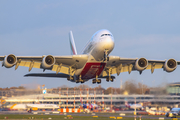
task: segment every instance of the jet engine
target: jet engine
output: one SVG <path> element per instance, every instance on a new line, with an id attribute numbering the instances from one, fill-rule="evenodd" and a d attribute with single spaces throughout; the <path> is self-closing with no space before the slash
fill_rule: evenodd
<path id="1" fill-rule="evenodd" d="M 135 65 L 135 69 L 139 71 L 142 71 L 147 68 L 148 64 L 148 63 L 147 59 L 144 58 L 140 58 L 136 60 Z"/>
<path id="2" fill-rule="evenodd" d="M 14 66 L 17 62 L 17 57 L 15 55 L 11 54 L 5 57 L 3 62 L 2 65 L 3 66 L 7 67 L 5 68 L 10 68 Z"/>
<path id="3" fill-rule="evenodd" d="M 164 64 L 164 70 L 167 72 L 171 72 L 175 70 L 177 66 L 177 61 L 173 59 L 168 59 L 170 60 L 166 60 L 166 62 Z"/>
<path id="4" fill-rule="evenodd" d="M 55 59 L 52 55 L 48 55 L 44 57 L 42 61 L 42 68 L 47 69 L 51 68 L 55 63 Z"/>

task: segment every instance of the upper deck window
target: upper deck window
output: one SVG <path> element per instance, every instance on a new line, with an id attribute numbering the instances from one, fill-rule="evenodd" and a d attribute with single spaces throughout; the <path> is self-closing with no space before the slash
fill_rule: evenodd
<path id="1" fill-rule="evenodd" d="M 113 36 L 110 34 L 102 34 L 101 37 L 106 36 Z"/>

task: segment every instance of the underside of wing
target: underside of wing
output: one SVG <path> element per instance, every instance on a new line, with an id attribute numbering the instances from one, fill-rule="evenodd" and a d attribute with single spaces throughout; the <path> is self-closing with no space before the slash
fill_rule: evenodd
<path id="1" fill-rule="evenodd" d="M 102 76 L 110 76 L 111 74 L 115 74 L 119 75 L 122 72 L 129 72 L 130 75 L 131 71 L 135 71 L 135 70 L 140 72 L 140 75 L 144 69 L 145 70 L 150 69 L 152 74 L 154 71 L 154 69 L 159 69 L 163 68 L 166 72 L 171 72 L 175 70 L 176 68 L 180 63 L 173 59 L 165 60 L 148 60 L 144 58 L 121 58 L 117 56 L 110 56 L 105 69 L 102 74 Z"/>
<path id="2" fill-rule="evenodd" d="M 73 74 L 76 69 L 82 68 L 87 61 L 88 57 L 87 55 L 79 55 L 61 56 L 55 56 L 49 55 L 45 56 L 16 56 L 12 54 L 5 56 L 0 56 L 0 61 L 4 61 L 2 62 L 2 66 L 5 66 L 6 68 L 10 68 L 14 66 L 15 66 L 15 70 L 16 69 L 20 66 L 28 67 L 30 72 L 32 69 L 33 68 L 39 68 L 44 70 L 48 69 L 49 70 L 56 71 L 56 74 L 60 73 L 59 72 L 70 75 L 74 75 Z"/>

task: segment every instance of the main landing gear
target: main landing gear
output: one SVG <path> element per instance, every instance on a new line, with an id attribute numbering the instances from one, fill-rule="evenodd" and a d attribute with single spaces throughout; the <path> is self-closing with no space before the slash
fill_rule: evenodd
<path id="1" fill-rule="evenodd" d="M 73 81 L 74 79 L 74 77 L 72 76 L 70 76 L 68 77 L 67 78 L 68 81 Z"/>
<path id="2" fill-rule="evenodd" d="M 93 79 L 92 82 L 94 85 L 95 83 L 100 84 L 101 83 L 101 79 Z"/>
<path id="3" fill-rule="evenodd" d="M 77 80 L 74 82 L 79 83 L 84 83 L 86 81 L 82 80 Z"/>
<path id="4" fill-rule="evenodd" d="M 101 83 L 101 79 L 98 79 L 98 75 L 96 75 L 96 78 L 92 80 L 92 83 L 95 84 L 95 83 L 100 84 Z"/>
<path id="5" fill-rule="evenodd" d="M 106 78 L 106 81 L 109 82 L 109 81 L 113 82 L 114 81 L 114 77 L 110 76 Z"/>
<path id="6" fill-rule="evenodd" d="M 84 83 L 86 81 L 81 79 L 81 75 L 80 75 L 78 80 L 74 81 L 77 83 L 82 82 L 80 83 Z"/>

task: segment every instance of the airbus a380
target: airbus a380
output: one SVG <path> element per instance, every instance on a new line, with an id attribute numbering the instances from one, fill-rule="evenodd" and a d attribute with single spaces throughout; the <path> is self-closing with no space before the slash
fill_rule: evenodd
<path id="1" fill-rule="evenodd" d="M 162 68 L 167 72 L 171 72 L 175 70 L 177 66 L 180 62 L 178 62 L 174 59 L 162 60 L 148 60 L 145 58 L 124 58 L 117 56 L 111 56 L 109 55 L 113 49 L 115 45 L 113 36 L 111 32 L 105 29 L 103 29 L 96 32 L 92 37 L 81 54 L 77 54 L 76 48 L 72 32 L 70 31 L 69 35 L 71 50 L 72 54 L 68 56 L 54 56 L 50 55 L 36 56 L 16 56 L 12 54 L 4 56 L 0 56 L 0 60 L 3 61 L 2 66 L 9 68 L 15 66 L 15 70 L 20 66 L 28 67 L 30 72 L 34 68 L 40 68 L 44 70 L 42 71 L 49 70 L 57 72 L 55 73 L 33 73 L 25 75 L 25 76 L 48 77 L 56 77 L 67 78 L 67 80 L 78 83 L 83 83 L 93 78 L 92 83 L 101 83 L 101 78 L 106 78 L 106 81 L 113 81 L 115 77 L 111 74 L 115 74 L 119 75 L 122 72 L 128 72 L 129 74 L 133 71 L 137 70 L 141 74 L 143 70 L 150 69 L 152 74 L 154 71 L 154 69 L 158 69 Z"/>

